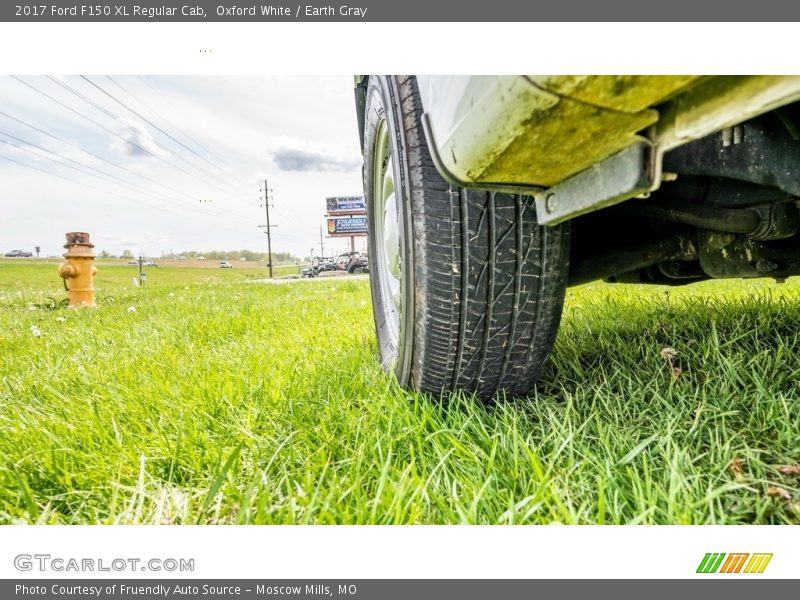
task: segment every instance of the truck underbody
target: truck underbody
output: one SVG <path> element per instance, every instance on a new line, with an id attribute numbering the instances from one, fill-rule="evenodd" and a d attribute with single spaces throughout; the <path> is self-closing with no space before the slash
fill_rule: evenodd
<path id="1" fill-rule="evenodd" d="M 420 78 L 420 90 L 426 103 L 425 130 L 437 169 L 454 185 L 525 194 L 534 199 L 538 222 L 546 226 L 571 221 L 570 286 L 596 280 L 677 285 L 710 278 L 771 277 L 779 280 L 800 273 L 800 213 L 800 78 L 787 76 L 530 76 L 489 78 Z"/>
<path id="2" fill-rule="evenodd" d="M 800 103 L 793 103 L 678 147 L 663 155 L 661 186 L 644 198 L 638 198 L 582 215 L 572 220 L 572 249 L 570 286 L 601 278 L 611 282 L 650 283 L 677 285 L 713 278 L 743 278 L 770 277 L 780 280 L 792 275 L 800 275 L 800 211 Z"/>

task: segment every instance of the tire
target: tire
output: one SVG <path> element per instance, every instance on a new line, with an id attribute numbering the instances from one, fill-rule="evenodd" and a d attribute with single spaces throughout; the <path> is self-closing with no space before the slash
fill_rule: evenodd
<path id="1" fill-rule="evenodd" d="M 433 164 L 421 125 L 422 107 L 414 76 L 370 77 L 367 84 L 364 135 L 364 187 L 368 213 L 371 293 L 381 361 L 386 370 L 395 375 L 401 386 L 437 396 L 461 389 L 488 401 L 500 393 L 516 398 L 530 392 L 553 346 L 560 319 L 566 289 L 569 253 L 569 225 L 550 227 L 538 226 L 531 198 L 455 187 L 444 181 Z"/>

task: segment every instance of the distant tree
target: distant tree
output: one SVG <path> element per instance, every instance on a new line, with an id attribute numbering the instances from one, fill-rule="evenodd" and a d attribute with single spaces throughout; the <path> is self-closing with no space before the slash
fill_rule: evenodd
<path id="1" fill-rule="evenodd" d="M 121 257 L 122 258 L 128 259 L 133 258 L 133 254 L 131 250 L 127 249 L 122 252 Z"/>
<path id="2" fill-rule="evenodd" d="M 240 250 L 220 250 L 198 251 L 187 251 L 180 254 L 189 258 L 194 258 L 198 256 L 203 256 L 208 260 L 227 260 L 232 261 L 242 259 L 254 262 L 266 262 L 267 256 L 267 252 L 255 252 L 251 250 L 244 249 Z M 272 252 L 273 264 L 295 264 L 300 261 L 300 258 L 290 252 Z"/>
<path id="3" fill-rule="evenodd" d="M 99 257 L 105 259 L 109 258 L 111 257 L 110 253 L 106 250 L 102 250 L 99 256 Z"/>

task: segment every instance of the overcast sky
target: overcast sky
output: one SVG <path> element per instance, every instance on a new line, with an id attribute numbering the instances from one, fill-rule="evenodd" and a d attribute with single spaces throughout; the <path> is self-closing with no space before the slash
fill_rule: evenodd
<path id="1" fill-rule="evenodd" d="M 318 246 L 326 196 L 361 195 L 361 165 L 351 77 L 223 77 L 89 76 L 85 77 L 7 76 L 0 78 L 0 209 L 0 252 L 41 246 L 43 255 L 61 254 L 65 231 L 89 231 L 98 251 L 143 253 L 148 256 L 191 250 L 265 250 L 264 209 L 259 207 L 259 191 L 266 176 L 272 191 L 273 251 L 290 251 L 302 257 Z M 328 248 L 345 249 L 346 240 L 324 240 Z"/>

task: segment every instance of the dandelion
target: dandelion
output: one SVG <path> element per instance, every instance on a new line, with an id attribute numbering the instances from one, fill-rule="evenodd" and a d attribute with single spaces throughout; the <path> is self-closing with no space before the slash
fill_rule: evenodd
<path id="1" fill-rule="evenodd" d="M 40 337 L 41 335 L 41 331 L 36 325 L 32 325 L 30 328 L 31 334 L 35 337 Z"/>
<path id="2" fill-rule="evenodd" d="M 134 313 L 136 312 L 136 308 L 134 306 L 130 306 L 127 310 L 128 310 L 128 313 Z"/>
<path id="3" fill-rule="evenodd" d="M 676 359 L 678 355 L 678 351 L 670 347 L 665 347 L 660 351 L 660 355 L 667 363 L 670 369 L 672 378 L 675 381 L 679 379 L 682 373 L 681 368 L 675 365 Z"/>
<path id="4" fill-rule="evenodd" d="M 677 357 L 678 353 L 674 348 L 669 347 L 665 347 L 659 352 L 662 358 L 669 361 Z"/>

